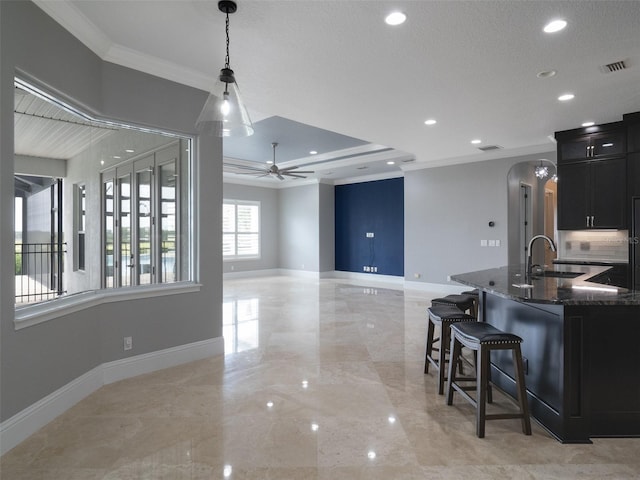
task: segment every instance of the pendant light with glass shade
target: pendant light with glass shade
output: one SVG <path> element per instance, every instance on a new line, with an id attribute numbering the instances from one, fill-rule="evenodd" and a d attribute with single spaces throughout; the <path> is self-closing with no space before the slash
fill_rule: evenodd
<path id="1" fill-rule="evenodd" d="M 241 98 L 234 72 L 230 67 L 229 44 L 229 14 L 236 12 L 237 6 L 233 0 L 220 0 L 217 8 L 226 15 L 226 51 L 225 64 L 196 122 L 196 128 L 202 133 L 220 137 L 235 136 L 249 136 L 255 133 L 247 110 Z"/>

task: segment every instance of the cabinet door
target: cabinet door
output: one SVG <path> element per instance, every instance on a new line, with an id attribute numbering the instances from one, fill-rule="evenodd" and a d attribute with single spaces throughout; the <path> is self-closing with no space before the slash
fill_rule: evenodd
<path id="1" fill-rule="evenodd" d="M 588 228 L 587 217 L 590 216 L 589 199 L 589 162 L 581 162 L 572 164 L 562 165 L 558 165 L 557 169 L 558 173 L 558 230 L 576 230 Z"/>
<path id="2" fill-rule="evenodd" d="M 630 197 L 640 197 L 640 153 L 633 153 L 628 155 L 627 160 L 628 164 L 627 169 L 628 189 L 628 193 Z"/>
<path id="3" fill-rule="evenodd" d="M 640 152 L 640 123 L 636 123 L 628 127 L 627 136 L 627 152 Z"/>
<path id="4" fill-rule="evenodd" d="M 616 155 L 624 155 L 626 152 L 626 133 L 623 131 L 617 131 L 600 134 L 595 134 L 591 136 L 591 157 L 600 157 Z"/>
<path id="5" fill-rule="evenodd" d="M 621 158 L 590 162 L 592 182 L 592 192 L 591 199 L 592 203 L 591 214 L 594 218 L 592 227 L 597 228 L 612 228 L 623 229 L 627 228 L 626 215 L 626 158 Z"/>
<path id="6" fill-rule="evenodd" d="M 559 162 L 584 159 L 590 156 L 590 140 L 589 135 L 568 140 L 559 141 L 558 144 Z"/>

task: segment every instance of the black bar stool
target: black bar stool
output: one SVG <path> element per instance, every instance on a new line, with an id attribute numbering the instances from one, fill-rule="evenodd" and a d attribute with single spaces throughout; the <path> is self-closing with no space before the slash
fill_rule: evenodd
<path id="1" fill-rule="evenodd" d="M 480 316 L 479 315 L 479 307 L 480 291 L 477 289 L 473 289 L 473 290 L 461 292 L 461 295 L 467 295 L 472 297 L 474 301 L 474 305 L 473 310 L 471 314 L 480 320 L 481 320 Z"/>
<path id="2" fill-rule="evenodd" d="M 469 312 L 469 314 L 475 317 L 474 312 L 475 300 L 472 295 L 455 294 L 451 294 L 444 297 L 436 298 L 431 301 L 432 306 L 439 305 L 443 305 L 454 306 L 464 312 Z"/>
<path id="3" fill-rule="evenodd" d="M 426 344 L 425 365 L 424 373 L 428 374 L 430 363 L 438 370 L 438 392 L 441 396 L 444 392 L 444 388 L 446 375 L 446 354 L 448 351 L 448 347 L 450 335 L 450 325 L 459 322 L 475 322 L 476 318 L 465 313 L 455 306 L 451 305 L 436 305 L 428 308 L 428 327 Z M 434 338 L 435 331 L 435 326 L 440 326 L 440 338 Z M 433 351 L 438 351 L 438 359 L 433 357 Z M 439 348 L 432 346 L 439 341 Z"/>
<path id="4" fill-rule="evenodd" d="M 451 324 L 451 338 L 447 393 L 446 399 L 447 405 L 452 405 L 454 390 L 459 392 L 463 397 L 476 407 L 477 413 L 477 434 L 479 438 L 483 438 L 485 434 L 485 420 L 502 419 L 521 419 L 523 433 L 531 436 L 531 428 L 525 384 L 522 358 L 520 346 L 522 339 L 516 335 L 504 332 L 484 322 L 464 323 Z M 517 401 L 519 408 L 519 413 L 486 414 L 487 393 L 490 377 L 490 352 L 494 350 L 508 350 L 512 350 L 515 373 Z M 470 379 L 456 377 L 456 370 L 453 366 L 458 362 L 463 345 L 477 352 L 475 386 L 463 386 L 459 382 Z M 476 390 L 476 399 L 472 398 L 466 391 Z"/>

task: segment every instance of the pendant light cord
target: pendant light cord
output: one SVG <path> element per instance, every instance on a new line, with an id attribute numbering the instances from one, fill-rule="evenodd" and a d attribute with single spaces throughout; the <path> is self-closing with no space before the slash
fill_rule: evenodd
<path id="1" fill-rule="evenodd" d="M 226 51 L 225 64 L 225 68 L 230 69 L 229 44 L 230 46 L 229 33 L 229 12 L 227 9 L 226 14 L 226 29 L 225 27 L 226 35 Z"/>

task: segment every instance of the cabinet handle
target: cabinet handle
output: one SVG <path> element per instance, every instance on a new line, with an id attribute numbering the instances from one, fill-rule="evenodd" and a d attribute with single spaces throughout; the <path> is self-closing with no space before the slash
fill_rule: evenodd
<path id="1" fill-rule="evenodd" d="M 591 157 L 594 157 L 594 150 L 595 146 L 591 146 L 590 149 L 591 147 Z"/>
<path id="2" fill-rule="evenodd" d="M 591 216 L 591 226 L 593 229 L 594 225 L 594 216 Z"/>
<path id="3" fill-rule="evenodd" d="M 587 145 L 586 150 L 586 156 L 587 158 L 590 157 L 590 146 Z"/>

